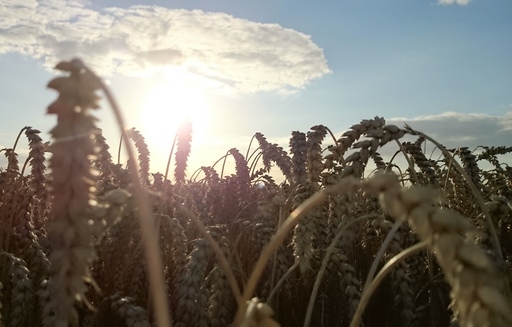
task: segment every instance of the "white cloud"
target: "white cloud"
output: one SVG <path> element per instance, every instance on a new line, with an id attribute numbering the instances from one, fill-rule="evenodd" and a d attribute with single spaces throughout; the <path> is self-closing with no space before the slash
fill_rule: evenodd
<path id="1" fill-rule="evenodd" d="M 465 5 L 469 4 L 470 0 L 438 0 L 438 4 L 445 5 L 453 5 L 451 4 Z"/>
<path id="2" fill-rule="evenodd" d="M 107 8 L 98 12 L 85 6 L 83 1 L 69 0 L 22 1 L 9 0 L 0 2 L 0 54 L 12 52 L 42 59 L 47 67 L 51 67 L 58 61 L 78 56 L 99 73 L 107 76 L 112 74 L 139 75 L 157 71 L 178 72 L 191 74 L 214 83 L 218 87 L 239 92 L 275 91 L 288 92 L 302 88 L 311 80 L 330 72 L 322 50 L 305 34 L 273 24 L 264 24 L 237 18 L 224 13 L 211 13 L 198 10 L 174 10 L 153 6 L 134 6 L 127 8 Z"/>

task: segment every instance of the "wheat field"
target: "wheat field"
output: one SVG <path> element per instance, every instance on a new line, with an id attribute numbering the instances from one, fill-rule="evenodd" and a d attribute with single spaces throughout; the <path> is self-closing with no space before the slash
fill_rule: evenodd
<path id="1" fill-rule="evenodd" d="M 165 174 L 150 173 L 150 153 L 141 132 L 126 127 L 120 110 L 105 83 L 78 59 L 56 65 L 61 74 L 47 84 L 58 93 L 57 99 L 47 107 L 47 114 L 57 116 L 50 140 L 42 140 L 39 129 L 23 127 L 12 148 L 1 149 L 8 163 L 0 169 L 0 326 L 177 326 L 241 326 L 245 327 L 302 326 L 512 326 L 512 168 L 502 160 L 512 149 L 510 145 L 448 148 L 412 126 L 390 126 L 381 116 L 362 120 L 337 138 L 325 125 L 315 125 L 307 132 L 292 131 L 288 151 L 268 141 L 262 133 L 255 133 L 246 153 L 233 148 L 213 166 L 205 166 L 187 175 L 187 161 L 191 151 L 192 125 L 184 124 L 178 130 Z M 94 116 L 102 91 L 117 117 L 129 159 L 126 165 L 116 162 Z M 24 134 L 30 150 L 26 162 L 18 162 L 17 146 Z M 235 173 L 227 175 L 223 168 L 227 159 L 235 162 Z M 392 158 L 380 155 L 382 148 L 396 152 Z M 276 182 L 276 175 L 282 176 L 282 182 Z"/>

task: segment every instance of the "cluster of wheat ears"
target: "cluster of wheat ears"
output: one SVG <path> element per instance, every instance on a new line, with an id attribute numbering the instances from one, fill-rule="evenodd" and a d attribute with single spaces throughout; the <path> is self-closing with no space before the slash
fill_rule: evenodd
<path id="1" fill-rule="evenodd" d="M 50 80 L 48 87 L 58 92 L 58 98 L 48 106 L 47 113 L 58 117 L 49 143 L 44 143 L 38 130 L 25 126 L 12 148 L 2 150 L 7 158 L 6 167 L 0 168 L 0 326 L 213 326 L 271 327 L 276 326 L 512 326 L 512 265 L 512 168 L 498 158 L 512 151 L 512 147 L 480 147 L 473 152 L 464 147 L 449 149 L 423 133 L 406 126 L 387 125 L 382 117 L 360 121 L 337 139 L 325 125 L 313 126 L 309 132 L 292 132 L 289 153 L 257 132 L 245 156 L 233 147 L 214 166 L 202 167 L 187 179 L 187 161 L 191 148 L 192 126 L 184 124 L 177 133 L 169 161 L 174 158 L 173 176 L 150 172 L 150 155 L 143 136 L 136 129 L 126 129 L 118 106 L 103 82 L 78 59 L 56 65 L 64 76 Z M 97 109 L 101 89 L 116 114 L 129 158 L 127 165 L 115 164 L 92 111 Z M 23 132 L 28 139 L 30 152 L 21 170 L 15 148 Z M 383 146 L 395 147 L 396 155 L 387 163 L 378 152 Z M 227 159 L 235 161 L 235 173 L 225 176 L 223 164 Z M 436 148 L 437 158 L 425 154 L 426 145 Z M 284 177 L 279 185 L 273 177 L 278 168 Z M 395 164 L 400 156 L 404 167 Z"/>

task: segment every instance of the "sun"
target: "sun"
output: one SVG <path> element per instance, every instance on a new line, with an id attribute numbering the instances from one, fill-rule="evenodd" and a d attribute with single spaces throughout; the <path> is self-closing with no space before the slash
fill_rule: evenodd
<path id="1" fill-rule="evenodd" d="M 157 151 L 168 151 L 172 145 L 173 140 L 176 132 L 181 125 L 189 120 L 192 124 L 193 136 L 193 142 L 199 141 L 205 138 L 207 133 L 210 110 L 204 93 L 201 89 L 185 84 L 175 83 L 165 83 L 155 86 L 145 95 L 139 115 L 140 123 L 142 127 L 144 135 L 148 144 L 157 147 Z"/>

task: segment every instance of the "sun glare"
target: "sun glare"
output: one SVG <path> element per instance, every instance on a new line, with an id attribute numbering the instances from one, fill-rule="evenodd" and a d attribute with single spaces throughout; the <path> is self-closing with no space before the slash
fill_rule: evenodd
<path id="1" fill-rule="evenodd" d="M 139 116 L 144 135 L 149 144 L 158 147 L 157 151 L 169 151 L 178 127 L 186 121 L 192 121 L 193 137 L 194 143 L 203 139 L 207 133 L 209 110 L 205 96 L 202 90 L 174 83 L 167 83 L 155 87 L 148 93 L 145 99 Z"/>

